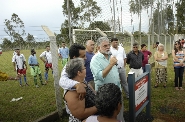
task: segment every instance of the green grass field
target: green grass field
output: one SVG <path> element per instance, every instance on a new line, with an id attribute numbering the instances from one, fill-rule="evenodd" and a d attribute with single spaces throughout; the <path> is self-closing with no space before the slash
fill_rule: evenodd
<path id="1" fill-rule="evenodd" d="M 25 86 L 21 87 L 19 85 L 19 81 L 4 81 L 0 82 L 0 122 L 16 121 L 23 122 L 33 121 L 56 110 L 55 92 L 54 85 L 54 81 L 51 73 L 51 69 L 49 72 L 49 82 L 47 85 L 43 86 L 40 85 L 39 79 L 38 77 L 38 82 L 39 88 L 34 87 L 33 76 L 32 78 L 30 74 L 30 70 L 28 67 L 27 72 L 27 79 L 29 86 Z M 6 72 L 7 73 L 11 76 L 16 76 L 16 72 L 14 70 L 12 62 L 13 51 L 8 51 L 10 52 L 3 52 L 3 53 L 0 57 L 1 65 L 0 63 L 1 70 L 2 72 Z M 36 50 L 37 54 L 37 58 L 39 62 L 42 72 L 43 80 L 44 78 L 44 65 L 39 58 L 39 55 L 45 50 Z M 28 50 L 21 50 L 21 51 L 25 56 L 25 57 L 27 61 L 30 54 L 30 51 Z M 12 98 L 20 98 L 18 97 L 23 97 L 23 99 L 19 101 L 11 102 Z M 59 61 L 59 71 L 61 71 L 61 64 Z"/>
<path id="2" fill-rule="evenodd" d="M 19 86 L 19 81 L 1 81 L 0 84 L 0 122 L 8 122 L 12 121 L 19 122 L 24 122 L 33 121 L 56 110 L 55 91 L 54 87 L 53 78 L 50 71 L 49 74 L 49 83 L 44 86 L 40 86 L 39 88 L 35 88 L 33 81 L 33 79 L 30 74 L 29 69 L 27 71 L 27 79 L 30 86 L 26 86 L 22 87 Z M 184 122 L 185 116 L 185 91 L 176 91 L 174 88 L 174 74 L 172 64 L 172 57 L 169 57 L 168 64 L 168 81 L 166 90 L 162 86 L 157 88 L 153 88 L 155 82 L 154 81 L 155 74 L 153 68 L 152 70 L 151 103 L 151 114 L 154 118 L 154 122 Z M 16 74 L 13 69 L 13 65 L 11 61 L 13 50 L 8 52 L 4 52 L 0 57 L 1 65 L 0 63 L 1 71 L 8 73 L 11 76 L 15 76 Z M 43 50 L 37 50 L 37 56 L 42 72 L 43 77 L 44 75 L 44 66 L 39 57 L 39 56 Z M 128 100 L 124 99 L 124 107 L 125 112 L 128 112 Z M 30 50 L 26 50 L 21 52 L 26 56 L 27 61 L 30 54 Z M 11 102 L 12 98 L 18 98 L 23 96 L 23 99 L 19 101 Z M 64 116 L 62 120 L 58 121 L 66 122 L 68 121 L 67 116 Z M 61 71 L 61 65 L 59 60 L 59 74 Z M 185 82 L 183 82 L 183 87 L 185 86 Z M 127 73 L 128 71 L 128 65 L 127 67 Z"/>

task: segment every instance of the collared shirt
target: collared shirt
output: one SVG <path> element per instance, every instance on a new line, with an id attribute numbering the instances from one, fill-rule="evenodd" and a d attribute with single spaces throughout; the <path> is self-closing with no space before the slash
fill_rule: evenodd
<path id="1" fill-rule="evenodd" d="M 130 51 L 127 55 L 127 62 L 126 60 L 127 64 L 131 64 L 129 66 L 130 68 L 139 69 L 142 67 L 142 61 L 144 60 L 144 56 L 142 52 L 140 51 L 139 50 L 137 55 L 133 52 L 135 51 Z"/>
<path id="2" fill-rule="evenodd" d="M 64 47 L 66 48 L 61 47 L 60 49 L 59 47 L 58 53 L 63 57 L 61 58 L 66 58 L 64 59 L 68 58 L 69 52 L 69 51 L 68 47 Z"/>
<path id="3" fill-rule="evenodd" d="M 102 53 L 98 52 L 96 55 L 95 54 L 91 60 L 90 65 L 90 66 L 92 73 L 94 77 L 95 87 L 96 92 L 100 86 L 107 83 L 113 83 L 119 87 L 120 87 L 121 90 L 121 86 L 119 77 L 118 68 L 115 66 L 113 66 L 111 70 L 109 72 L 106 77 L 103 78 L 103 74 L 102 73 L 105 68 L 109 65 L 110 61 L 107 59 L 106 58 Z M 109 58 L 110 60 L 110 57 Z"/>
<path id="4" fill-rule="evenodd" d="M 47 52 L 49 51 L 44 51 L 40 56 L 40 57 L 44 57 L 46 62 L 48 63 L 52 63 L 52 58 L 51 51 Z"/>
<path id="5" fill-rule="evenodd" d="M 32 64 L 37 65 L 38 63 L 36 55 L 34 53 L 34 57 L 33 55 L 30 55 L 28 60 L 28 64 Z"/>
<path id="6" fill-rule="evenodd" d="M 117 62 L 117 68 L 122 68 L 124 65 L 124 60 L 126 57 L 125 51 L 123 47 L 122 46 L 118 46 L 118 50 L 114 48 L 113 48 L 111 45 L 110 50 L 112 54 L 112 56 L 115 56 L 118 61 Z"/>
<path id="7" fill-rule="evenodd" d="M 94 53 L 90 53 L 86 51 L 86 58 L 85 63 L 86 71 L 86 75 L 85 79 L 87 82 L 92 81 L 94 81 L 94 78 L 90 68 L 90 64 L 91 60 L 94 55 Z"/>
<path id="8" fill-rule="evenodd" d="M 19 55 L 15 54 L 12 58 L 12 63 L 13 61 L 16 65 L 16 70 L 18 68 L 19 69 L 23 69 L 24 67 L 24 61 L 26 61 L 25 56 L 22 54 Z"/>
<path id="9" fill-rule="evenodd" d="M 66 65 L 65 65 L 61 73 L 61 77 L 59 81 L 59 85 L 65 90 L 73 90 L 75 89 L 71 89 L 78 83 L 80 83 L 74 80 L 70 79 L 69 80 L 68 74 L 66 72 Z"/>

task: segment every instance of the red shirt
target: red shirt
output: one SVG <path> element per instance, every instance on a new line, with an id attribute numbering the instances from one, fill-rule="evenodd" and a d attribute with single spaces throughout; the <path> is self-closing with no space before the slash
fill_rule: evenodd
<path id="1" fill-rule="evenodd" d="M 151 51 L 146 50 L 144 51 L 140 51 L 142 52 L 144 56 L 144 60 L 142 62 L 142 67 L 145 67 L 146 64 L 148 64 L 148 56 L 153 53 L 149 52 Z"/>

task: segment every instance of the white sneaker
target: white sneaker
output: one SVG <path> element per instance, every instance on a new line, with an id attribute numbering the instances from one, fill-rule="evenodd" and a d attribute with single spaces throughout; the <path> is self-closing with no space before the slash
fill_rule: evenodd
<path id="1" fill-rule="evenodd" d="M 37 86 L 36 84 L 36 88 L 39 88 L 38 84 Z"/>

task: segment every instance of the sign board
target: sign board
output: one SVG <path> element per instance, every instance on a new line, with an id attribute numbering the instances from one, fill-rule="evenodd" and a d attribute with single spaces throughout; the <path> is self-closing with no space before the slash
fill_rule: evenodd
<path id="1" fill-rule="evenodd" d="M 148 89 L 147 91 L 148 81 L 148 75 L 145 76 L 141 79 L 135 84 L 135 107 L 136 111 L 139 110 L 140 107 L 146 102 L 147 98 L 147 93 Z"/>
<path id="2" fill-rule="evenodd" d="M 150 64 L 147 64 L 145 68 L 146 68 L 146 72 L 136 78 L 135 79 L 135 74 L 134 72 L 130 72 L 128 73 L 128 77 L 129 95 L 129 121 L 131 122 L 135 122 L 136 120 L 137 115 L 146 107 L 146 115 L 149 119 L 150 115 L 150 113 L 151 99 L 150 101 L 151 95 L 151 81 L 150 74 L 151 68 Z"/>

